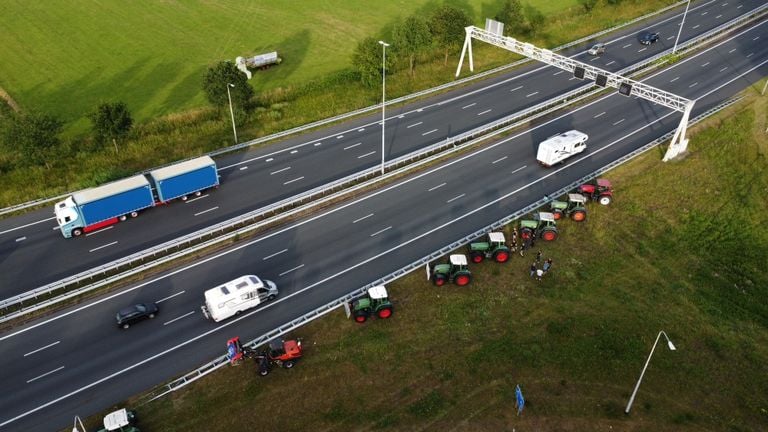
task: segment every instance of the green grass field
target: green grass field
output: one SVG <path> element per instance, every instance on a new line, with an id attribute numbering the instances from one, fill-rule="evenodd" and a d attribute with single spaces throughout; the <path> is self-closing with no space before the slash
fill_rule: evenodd
<path id="1" fill-rule="evenodd" d="M 433 288 L 419 270 L 388 287 L 397 309 L 392 319 L 357 325 L 345 319 L 341 310 L 302 328 L 293 337 L 303 337 L 306 357 L 292 371 L 276 370 L 267 378 L 259 378 L 252 363 L 226 368 L 177 393 L 138 408 L 143 429 L 170 431 L 224 431 L 256 427 L 284 431 L 324 430 L 443 431 L 533 430 L 560 431 L 761 431 L 768 422 L 768 274 L 764 271 L 768 256 L 768 201 L 764 200 L 768 185 L 768 99 L 749 89 L 749 100 L 693 129 L 689 156 L 681 162 L 661 163 L 662 149 L 654 150 L 606 175 L 615 183 L 616 199 L 609 208 L 591 204 L 587 223 L 561 222 L 561 237 L 553 244 L 540 245 L 545 256 L 554 258 L 554 267 L 541 283 L 531 280 L 526 273 L 533 257 L 515 257 L 504 266 L 489 262 L 473 266 L 472 286 Z M 658 331 L 665 330 L 678 348 L 672 353 L 662 341 L 651 362 L 629 417 L 622 413 Z M 521 418 L 514 413 L 514 385 L 521 384 L 528 403 Z"/>
<path id="2" fill-rule="evenodd" d="M 9 0 L 3 2 L 0 15 L 0 84 L 23 108 L 34 108 L 59 115 L 68 121 L 79 121 L 74 127 L 81 130 L 88 126 L 81 117 L 102 100 L 123 100 L 140 120 L 196 107 L 205 103 L 200 87 L 202 75 L 208 65 L 240 55 L 276 51 L 285 59 L 282 64 L 270 71 L 256 73 L 251 81 L 257 92 L 303 83 L 349 66 L 352 51 L 358 40 L 370 35 L 387 35 L 395 21 L 418 11 L 428 12 L 441 1 L 425 0 L 361 2 L 350 0 L 332 0 L 317 2 L 283 0 L 194 2 L 164 1 L 69 1 L 53 0 L 42 2 Z M 471 12 L 478 23 L 498 10 L 497 1 L 466 0 L 453 3 Z M 531 0 L 542 12 L 551 13 L 575 5 L 577 0 Z"/>

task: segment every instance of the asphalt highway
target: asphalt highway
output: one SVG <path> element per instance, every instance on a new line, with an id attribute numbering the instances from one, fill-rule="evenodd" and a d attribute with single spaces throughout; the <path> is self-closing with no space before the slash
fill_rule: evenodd
<path id="1" fill-rule="evenodd" d="M 477 151 L 329 211 L 285 227 L 234 248 L 111 295 L 64 311 L 1 335 L 0 381 L 7 390 L 0 395 L 0 430 L 51 430 L 67 426 L 75 414 L 86 416 L 193 368 L 224 352 L 226 339 L 238 335 L 246 341 L 416 260 L 445 245 L 511 213 L 610 162 L 625 155 L 678 126 L 681 114 L 633 97 L 628 98 L 614 93 Z M 644 80 L 651 85 L 697 100 L 693 115 L 702 112 L 768 75 L 768 45 L 762 40 L 768 36 L 764 22 Z M 220 324 L 206 321 L 199 312 L 205 290 L 243 274 L 253 273 L 276 282 L 281 291 L 278 300 Z M 554 168 L 546 170 L 535 163 L 536 144 L 552 134 L 575 128 L 590 135 L 587 151 Z M 159 301 L 161 310 L 158 317 L 123 331 L 114 326 L 114 313 L 122 306 L 140 301 Z M 550 86 L 570 79 L 560 74 L 549 79 Z M 423 289 L 435 289 L 425 279 Z M 440 289 L 460 289 L 453 285 Z M 621 205 L 619 195 L 614 205 Z"/>
<path id="2" fill-rule="evenodd" d="M 145 211 L 136 219 L 88 234 L 82 238 L 64 239 L 52 217 L 52 209 L 48 208 L 0 221 L 0 298 L 6 298 L 100 265 L 297 194 L 379 163 L 381 159 L 381 130 L 378 116 L 374 114 L 329 128 L 292 138 L 271 147 L 226 156 L 216 160 L 220 168 L 221 187 L 199 198 Z M 559 70 L 539 65 L 531 65 L 504 75 L 400 108 L 388 110 L 386 159 L 394 158 L 542 102 L 584 84 L 576 79 L 563 79 L 567 74 Z M 590 56 L 585 51 L 586 45 L 565 54 L 614 72 L 670 48 L 674 42 L 681 16 L 681 10 L 662 15 L 653 21 L 636 25 L 606 39 L 609 48 L 602 56 Z M 681 37 L 681 42 L 702 33 L 762 4 L 762 0 L 702 1 L 691 6 Z M 650 46 L 639 45 L 636 34 L 645 29 L 661 32 L 661 41 Z"/>

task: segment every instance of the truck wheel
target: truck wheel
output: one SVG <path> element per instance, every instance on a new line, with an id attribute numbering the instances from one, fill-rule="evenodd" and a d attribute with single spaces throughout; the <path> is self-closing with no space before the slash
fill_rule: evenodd
<path id="1" fill-rule="evenodd" d="M 121 221 L 125 221 L 127 220 L 127 216 L 125 215 L 121 215 L 120 217 L 119 215 L 119 220 Z"/>
<path id="2" fill-rule="evenodd" d="M 433 282 L 435 286 L 442 286 L 446 284 L 447 278 L 444 274 L 437 274 L 433 275 Z"/>
<path id="3" fill-rule="evenodd" d="M 494 261 L 498 263 L 502 263 L 507 262 L 510 256 L 509 251 L 505 250 L 499 250 L 494 253 L 493 257 Z"/>
<path id="4" fill-rule="evenodd" d="M 578 211 L 574 211 L 571 215 L 571 218 L 573 221 L 580 222 L 584 221 L 586 218 L 586 212 L 582 210 L 576 210 Z"/>
<path id="5" fill-rule="evenodd" d="M 612 200 L 612 197 L 608 195 L 604 195 L 599 197 L 598 202 L 602 205 L 606 206 L 611 204 Z"/>
<path id="6" fill-rule="evenodd" d="M 136 211 L 134 211 L 130 213 L 130 217 L 132 218 L 136 218 L 138 216 L 138 212 Z"/>
<path id="7" fill-rule="evenodd" d="M 186 195 L 184 195 L 179 198 L 183 201 L 187 201 L 188 200 L 188 196 Z"/>
<path id="8" fill-rule="evenodd" d="M 290 369 L 294 367 L 295 365 L 295 361 L 291 360 L 287 360 L 283 362 L 283 367 L 286 369 Z"/>
<path id="9" fill-rule="evenodd" d="M 73 230 L 72 233 L 75 237 L 78 237 L 82 235 L 83 234 L 83 230 L 78 228 Z"/>
<path id="10" fill-rule="evenodd" d="M 484 259 L 484 253 L 480 251 L 472 251 L 470 254 L 471 260 L 472 262 L 477 264 L 481 263 Z"/>
<path id="11" fill-rule="evenodd" d="M 269 301 L 273 300 L 277 297 L 274 295 L 269 295 L 267 299 Z"/>
<path id="12" fill-rule="evenodd" d="M 377 312 L 377 314 L 378 318 L 382 319 L 386 319 L 392 316 L 393 311 L 391 307 L 386 307 L 381 309 Z"/>
<path id="13" fill-rule="evenodd" d="M 197 197 L 198 197 L 202 195 L 202 191 L 197 191 L 193 194 Z"/>

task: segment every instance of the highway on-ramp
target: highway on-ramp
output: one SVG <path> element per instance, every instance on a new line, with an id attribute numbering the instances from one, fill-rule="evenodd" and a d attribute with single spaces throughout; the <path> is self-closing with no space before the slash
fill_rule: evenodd
<path id="1" fill-rule="evenodd" d="M 79 238 L 65 239 L 58 230 L 50 207 L 0 221 L 0 298 L 10 297 L 112 261 L 311 189 L 377 164 L 381 159 L 381 130 L 378 115 L 373 115 L 292 138 L 273 146 L 218 158 L 222 187 L 187 202 L 179 201 L 143 212 L 139 218 Z M 500 76 L 390 111 L 386 126 L 386 159 L 398 157 L 548 100 L 585 83 L 569 77 L 566 72 L 549 67 L 533 64 Z M 661 15 L 652 21 L 632 26 L 608 38 L 608 50 L 600 56 L 589 56 L 582 45 L 564 54 L 614 72 L 672 47 L 681 18 L 681 10 Z M 710 1 L 694 4 L 689 11 L 681 37 L 684 41 L 718 26 L 762 4 L 762 0 L 739 0 L 734 2 Z M 661 41 L 646 47 L 638 43 L 636 34 L 645 29 L 661 32 Z"/>
<path id="2" fill-rule="evenodd" d="M 329 211 L 287 226 L 221 253 L 98 300 L 92 301 L 0 335 L 0 379 L 7 390 L 0 395 L 0 428 L 7 430 L 49 430 L 66 426 L 74 414 L 87 415 L 191 369 L 224 352 L 225 340 L 236 335 L 248 340 L 412 262 L 523 207 L 642 146 L 676 127 L 681 115 L 639 99 L 624 97 L 614 93 L 525 131 Z M 703 112 L 768 74 L 768 45 L 763 42 L 768 24 L 759 24 L 646 80 L 649 84 L 697 100 L 694 114 Z M 217 324 L 204 320 L 199 311 L 203 291 L 237 276 L 251 273 L 276 281 L 282 292 L 278 300 L 233 319 Z M 588 151 L 551 170 L 539 167 L 535 161 L 535 145 L 545 137 L 573 128 L 589 133 Z M 160 301 L 160 316 L 123 332 L 114 325 L 114 313 L 119 307 L 139 301 Z M 426 280 L 422 289 L 435 289 Z M 552 79 L 569 80 L 563 75 Z"/>

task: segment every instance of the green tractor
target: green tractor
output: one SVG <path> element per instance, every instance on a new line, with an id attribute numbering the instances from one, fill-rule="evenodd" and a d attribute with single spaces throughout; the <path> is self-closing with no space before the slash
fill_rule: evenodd
<path id="1" fill-rule="evenodd" d="M 540 238 L 546 241 L 553 241 L 557 239 L 558 233 L 556 226 L 555 216 L 551 213 L 547 212 L 540 212 L 535 214 L 532 219 L 524 219 L 520 221 L 520 235 L 523 240 L 527 240 L 533 238 Z"/>
<path id="2" fill-rule="evenodd" d="M 381 319 L 387 319 L 391 317 L 393 313 L 393 305 L 388 299 L 388 295 L 385 286 L 375 286 L 369 289 L 366 296 L 356 299 L 349 304 L 350 312 L 356 323 L 365 323 L 369 317 L 374 314 Z"/>
<path id="3" fill-rule="evenodd" d="M 111 413 L 104 417 L 103 422 L 104 428 L 99 430 L 98 432 L 139 432 L 139 429 L 135 425 L 137 421 L 136 411 L 131 410 L 121 409 Z"/>
<path id="4" fill-rule="evenodd" d="M 560 220 L 565 216 L 569 217 L 574 221 L 581 222 L 585 220 L 587 215 L 587 211 L 585 205 L 587 198 L 581 194 L 573 193 L 569 193 L 567 196 L 567 202 L 555 200 L 551 202 L 550 207 L 555 220 Z"/>
<path id="5" fill-rule="evenodd" d="M 487 235 L 486 241 L 469 243 L 469 254 L 470 258 L 473 263 L 480 263 L 486 258 L 492 258 L 495 262 L 500 263 L 507 262 L 510 256 L 510 250 L 505 241 L 505 235 L 501 232 L 492 232 Z"/>
<path id="6" fill-rule="evenodd" d="M 454 254 L 449 256 L 449 262 L 441 264 L 435 265 L 431 273 L 431 278 L 435 286 L 442 286 L 451 281 L 457 285 L 465 286 L 471 283 L 471 273 L 469 270 L 466 256 L 462 254 Z"/>

